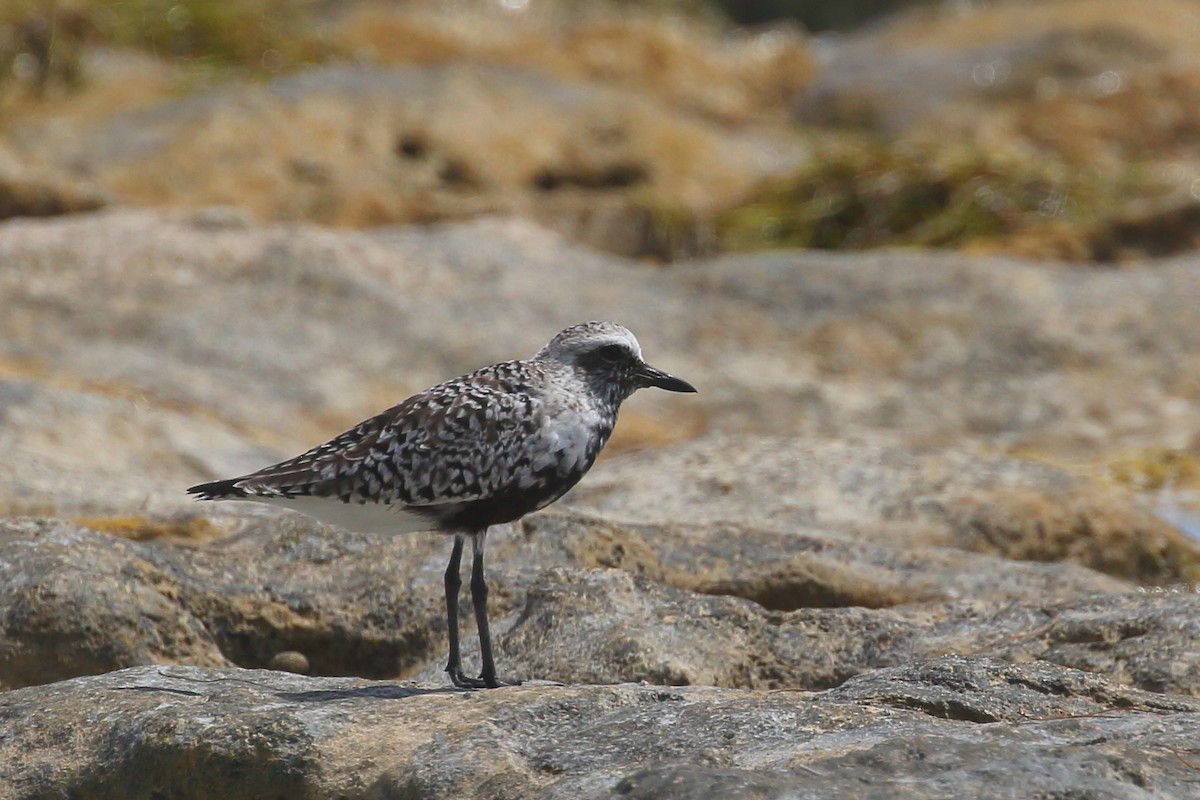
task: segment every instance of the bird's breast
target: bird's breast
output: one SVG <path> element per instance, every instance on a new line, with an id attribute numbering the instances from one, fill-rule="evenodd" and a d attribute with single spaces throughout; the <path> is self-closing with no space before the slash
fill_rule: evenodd
<path id="1" fill-rule="evenodd" d="M 544 424 L 532 441 L 530 484 L 550 478 L 564 480 L 576 479 L 589 469 L 611 432 L 612 426 L 596 413 L 583 412 L 560 415 Z"/>

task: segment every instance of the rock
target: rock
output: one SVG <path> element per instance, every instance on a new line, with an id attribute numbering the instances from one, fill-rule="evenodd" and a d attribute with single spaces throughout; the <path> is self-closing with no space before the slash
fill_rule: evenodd
<path id="1" fill-rule="evenodd" d="M 657 9 L 641 3 L 636 7 L 591 8 L 585 15 L 568 3 L 548 3 L 536 10 L 537 21 L 485 3 L 451 7 L 430 3 L 401 6 L 360 6 L 348 9 L 335 26 L 334 35 L 361 60 L 393 65 L 444 62 L 501 64 L 541 73 L 558 80 L 587 80 L 631 90 L 662 105 L 718 120 L 731 128 L 781 116 L 787 101 L 812 80 L 816 65 L 812 47 L 797 25 L 730 29 L 714 10 L 692 5 L 683 14 L 669 3 Z"/>
<path id="2" fill-rule="evenodd" d="M 311 678 L 272 672 L 186 667 L 143 667 L 0 694 L 0 769 L 7 777 L 3 797 L 121 795 L 132 799 L 192 794 L 197 786 L 229 800 L 280 794 L 306 797 L 367 796 L 552 798 L 667 797 L 785 797 L 883 797 L 902 783 L 906 797 L 950 798 L 977 791 L 982 774 L 996 798 L 1086 791 L 1098 796 L 1129 796 L 1133 791 L 1185 797 L 1195 776 L 1189 760 L 1200 728 L 1197 702 L 1119 687 L 1094 676 L 1051 665 L 1013 666 L 986 659 L 953 657 L 875 673 L 826 692 L 752 692 L 704 687 L 673 689 L 653 686 L 527 686 L 471 693 L 343 678 Z"/>
<path id="3" fill-rule="evenodd" d="M 868 671 L 953 653 L 994 656 L 1015 662 L 1043 660 L 1103 674 L 1113 680 L 1153 691 L 1200 694 L 1200 664 L 1189 644 L 1199 631 L 1193 620 L 1200 598 L 1184 592 L 1161 595 L 1128 593 L 1070 597 L 1055 601 L 1034 597 L 1002 604 L 985 598 L 869 609 L 864 607 L 802 608 L 789 612 L 770 611 L 740 598 L 699 596 L 618 571 L 561 571 L 544 573 L 530 589 L 524 610 L 500 641 L 500 662 L 516 675 L 606 683 L 637 679 L 679 685 L 709 684 L 758 688 L 828 688 Z"/>
<path id="4" fill-rule="evenodd" d="M 1147 36 L 1146 26 L 1131 25 L 1112 3 L 1098 13 L 1077 14 L 1084 4 L 1075 2 L 1029 14 L 1018 27 L 1008 8 L 958 15 L 922 10 L 899 17 L 888 24 L 847 37 L 799 105 L 800 117 L 828 124 L 865 123 L 894 134 L 909 132 L 918 124 L 945 113 L 948 106 L 970 104 L 980 111 L 1017 97 L 1030 102 L 1051 91 L 1096 99 L 1096 78 L 1109 70 L 1119 73 L 1159 66 L 1166 53 L 1164 45 Z M 1154 2 L 1161 9 L 1179 3 Z M 890 71 L 881 65 L 891 62 Z"/>
<path id="5" fill-rule="evenodd" d="M 112 512 L 127 513 L 133 492 L 153 511 L 180 505 L 182 487 L 225 471 L 245 471 L 308 447 L 433 383 L 493 361 L 531 354 L 559 327 L 602 313 L 650 318 L 661 302 L 647 295 L 643 314 L 622 298 L 646 273 L 633 265 L 582 252 L 543 230 L 518 221 L 478 223 L 482 228 L 404 232 L 372 237 L 317 230 L 212 228 L 211 221 L 141 212 L 74 218 L 70 232 L 25 221 L 0 230 L 0 250 L 13 256 L 13 269 L 0 273 L 0 376 L 7 380 L 4 435 L 16 485 L 0 495 L 21 498 L 11 512 L 66 510 L 93 513 L 107 501 Z M 643 406 L 657 436 L 669 439 L 696 428 L 696 417 L 685 413 L 673 422 L 661 397 Z M 581 280 L 575 299 L 552 313 L 544 301 L 523 305 L 539 291 Z M 477 325 L 497 324 L 489 345 L 480 349 L 479 327 L 459 324 L 468 307 Z M 489 254 L 480 258 L 479 237 L 491 241 Z M 96 486 L 64 476 L 93 475 Z M 568 259 L 574 263 L 569 280 L 559 266 Z M 528 256 L 541 267 L 523 271 Z"/>
<path id="6" fill-rule="evenodd" d="M 208 18 L 210 42 L 192 42 L 200 58 L 211 45 L 258 76 L 286 73 L 266 86 L 225 75 L 191 76 L 184 65 L 134 49 L 158 41 L 135 19 L 90 19 L 93 26 L 138 28 L 108 37 L 116 47 L 72 46 L 47 62 L 69 62 L 78 68 L 69 93 L 31 109 L 18 103 L 0 138 L 39 165 L 92 179 L 123 202 L 192 208 L 216 203 L 239 205 L 263 219 L 369 226 L 505 213 L 528 214 L 595 247 L 630 255 L 673 258 L 713 246 L 707 231 L 713 209 L 735 203 L 750 183 L 806 158 L 807 150 L 787 128 L 787 101 L 812 80 L 815 58 L 806 36 L 795 26 L 745 32 L 720 23 L 719 13 L 693 8 L 686 14 L 623 6 L 580 13 L 570 4 L 550 3 L 530 15 L 477 2 L 470 8 L 429 3 L 397 7 L 357 4 L 336 15 L 303 12 L 262 39 L 249 32 L 254 20 Z M 0 66 L 14 57 L 24 71 L 39 60 L 15 47 L 0 21 Z M 66 11 L 39 20 L 42 38 L 62 49 Z M 193 28 L 199 21 L 159 20 L 158 25 Z"/>
<path id="7" fill-rule="evenodd" d="M 1028 159 L 1030 147 L 1056 153 L 1068 162 L 1113 165 L 1144 159 L 1147 137 L 1177 157 L 1192 150 L 1182 139 L 1187 99 L 1197 88 L 1190 72 L 1195 63 L 1188 38 L 1180 33 L 1195 21 L 1195 9 L 1180 0 L 1149 0 L 1137 18 L 1131 18 L 1120 3 L 1070 1 L 1014 12 L 1008 5 L 977 9 L 961 14 L 949 9 L 920 9 L 846 37 L 796 105 L 798 119 L 825 124 L 862 126 L 894 136 L 942 137 L 938 141 L 969 141 Z M 1170 120 L 1158 115 L 1174 112 Z"/>
<path id="8" fill-rule="evenodd" d="M 112 198 L 92 182 L 72 176 L 67 170 L 32 165 L 23 155 L 0 139 L 0 220 L 16 217 L 41 217 L 96 210 L 110 204 Z M 4 62 L 4 29 L 0 23 L 0 63 Z"/>
<path id="9" fill-rule="evenodd" d="M 707 384 L 700 374 L 697 385 L 721 421 L 719 428 L 766 428 L 844 437 L 868 429 L 895 434 L 906 441 L 941 447 L 971 441 L 1061 457 L 1135 445 L 1132 432 L 1141 429 L 1148 439 L 1184 448 L 1200 424 L 1190 418 L 1200 399 L 1185 377 L 1194 354 L 1195 330 L 1185 321 L 1200 298 L 1200 277 L 1190 257 L 1113 271 L 1062 270 L 1014 260 L 890 252 L 852 255 L 795 252 L 727 257 L 697 264 L 677 276 L 702 298 L 723 299 L 709 308 L 694 302 L 694 348 L 712 356 L 701 361 L 720 377 Z"/>
<path id="10" fill-rule="evenodd" d="M 813 697 L 818 708 L 834 698 L 878 704 L 884 729 L 895 723 L 894 711 L 920 711 L 931 718 L 961 722 L 955 734 L 922 725 L 906 727 L 905 736 L 883 736 L 868 742 L 853 741 L 867 730 L 846 730 L 831 716 L 816 726 L 820 731 L 837 730 L 813 738 L 833 740 L 823 746 L 813 741 L 804 750 L 814 756 L 793 760 L 790 772 L 756 769 L 738 764 L 736 758 L 666 760 L 625 777 L 613 793 L 620 798 L 690 798 L 717 791 L 721 797 L 749 798 L 890 797 L 902 784 L 904 797 L 952 798 L 978 790 L 980 775 L 986 776 L 989 797 L 1055 796 L 1053 775 L 1072 774 L 1070 792 L 1095 792 L 1097 796 L 1129 796 L 1132 790 L 1121 785 L 1127 779 L 1140 788 L 1148 776 L 1174 775 L 1169 781 L 1179 781 L 1189 765 L 1169 764 L 1180 740 L 1153 750 L 1150 764 L 1115 778 L 1097 763 L 1137 763 L 1136 745 L 1103 738 L 1081 748 L 1051 752 L 1026 739 L 1035 729 L 1079 734 L 1097 719 L 1096 704 L 1128 709 L 1129 697 L 1113 697 L 1110 686 L 1090 675 L 1043 665 L 1001 666 L 990 660 L 949 657 L 908 667 L 880 670 Z M 1162 718 L 1130 716 L 1118 724 L 1125 732 L 1161 730 Z M 1022 761 L 1016 771 L 1008 770 L 997 756 L 1008 746 L 1008 756 Z M 1149 700 L 1164 713 L 1181 698 Z M 1034 775 L 1035 763 L 1044 764 L 1042 773 Z"/>
<path id="11" fill-rule="evenodd" d="M 178 661 L 201 665 L 228 665 L 204 626 L 176 603 L 166 575 L 149 562 L 129 558 L 129 544 L 72 526 L 52 526 L 30 522 L 6 522 L 0 542 L 0 559 L 5 571 L 3 611 L 0 617 L 0 648 L 5 654 L 0 672 L 0 686 L 9 687 L 53 681 L 76 675 L 98 673 L 135 664 Z"/>
<path id="12" fill-rule="evenodd" d="M 291 650 L 286 650 L 278 653 L 268 661 L 267 669 L 305 675 L 311 671 L 311 666 L 306 656 L 302 653 Z"/>
<path id="13" fill-rule="evenodd" d="M 1014 661 L 1051 660 L 1161 691 L 1191 692 L 1200 687 L 1200 664 L 1189 653 L 1196 597 L 1183 593 L 1131 594 L 1129 585 L 1068 564 L 1037 565 L 938 550 L 899 551 L 818 537 L 723 526 L 635 527 L 547 512 L 490 539 L 489 568 L 493 625 L 503 671 L 518 677 L 610 683 L 636 680 L 735 687 L 824 688 L 871 669 L 954 652 L 983 653 Z M 234 536 L 204 545 L 124 541 L 59 521 L 13 520 L 0 526 L 0 558 L 10 579 L 0 586 L 0 684 L 10 687 L 141 664 L 285 666 L 281 653 L 299 651 L 313 673 L 387 677 L 410 674 L 441 683 L 446 638 L 441 580 L 449 545 L 442 536 L 380 537 L 325 529 L 298 515 L 282 514 L 239 517 Z M 877 575 L 889 580 L 882 589 L 857 586 Z M 468 598 L 463 594 L 463 630 L 470 633 Z M 769 568 L 781 552 L 791 554 L 787 567 Z M 871 597 L 880 608 L 859 606 L 859 596 Z M 470 664 L 476 644 L 468 638 L 464 650 Z M 774 610 L 738 595 L 774 602 Z"/>
<path id="14" fill-rule="evenodd" d="M 327 67 L 289 76 L 265 86 L 225 88 L 111 116 L 80 131 L 68 152 L 40 153 L 44 162 L 82 171 L 125 203 L 194 207 L 235 203 L 263 220 L 304 220 L 325 224 L 372 226 L 472 217 L 494 212 L 528 214 L 590 245 L 632 256 L 679 256 L 677 252 L 657 252 L 651 222 L 669 212 L 700 218 L 729 203 L 774 169 L 798 164 L 806 150 L 782 129 L 771 132 L 732 129 L 629 90 L 490 64 L 455 63 L 387 68 Z M 613 237 L 596 216 L 627 217 Z"/>
<path id="15" fill-rule="evenodd" d="M 386 541 L 322 536 L 318 527 L 296 518 L 282 520 L 271 539 L 236 536 L 205 548 L 131 542 L 58 521 L 9 520 L 0 525 L 0 560 L 7 578 L 0 590 L 0 648 L 7 653 L 0 670 L 0 685 L 10 687 L 141 664 L 173 664 L 266 666 L 282 650 L 306 652 L 313 672 L 391 676 L 443 653 L 444 623 L 440 594 L 429 588 L 411 589 L 412 573 L 420 574 L 420 563 L 410 558 L 399 568 L 387 555 Z"/>
<path id="16" fill-rule="evenodd" d="M 1119 264 L 1197 250 L 1200 203 L 1192 188 L 1200 172 L 1200 158 L 1190 133 L 1200 122 L 1193 99 L 1200 90 L 1192 31 L 1198 22 L 1195 7 L 1184 0 L 1147 0 L 1133 18 L 1121 2 L 1067 0 L 1019 10 L 1009 2 L 968 9 L 931 3 L 829 42 L 825 67 L 793 104 L 797 121 L 816 126 L 814 157 L 794 174 L 766 183 L 751 202 L 720 217 L 723 244 L 734 249 L 790 242 L 837 248 L 910 245 L 998 251 L 1045 260 Z"/>
<path id="17" fill-rule="evenodd" d="M 1073 599 L 1044 604 L 1041 608 L 1012 606 L 991 612 L 987 625 L 981 626 L 967 614 L 943 627 L 944 634 L 954 641 L 953 652 L 977 652 L 1017 662 L 1037 659 L 1109 676 L 1114 681 L 1157 692 L 1200 695 L 1200 671 L 1191 644 L 1199 631 L 1194 619 L 1199 600 L 1194 591 L 1175 590 L 1162 593 L 1136 593 Z M 958 637 L 964 634 L 979 644 L 976 648 Z"/>
<path id="18" fill-rule="evenodd" d="M 43 217 L 95 210 L 108 205 L 111 199 L 102 191 L 95 187 L 49 170 L 39 170 L 5 163 L 0 158 L 0 219 L 15 217 Z"/>
<path id="19" fill-rule="evenodd" d="M 486 363 L 531 353 L 558 327 L 592 317 L 614 317 L 636 329 L 648 357 L 697 384 L 700 394 L 682 399 L 641 392 L 628 403 L 610 450 L 685 440 L 703 433 L 790 433 L 939 448 L 972 446 L 1092 463 L 1151 442 L 1183 449 L 1200 431 L 1200 391 L 1187 376 L 1200 372 L 1193 311 L 1200 302 L 1200 273 L 1189 258 L 1108 271 L 1060 270 L 1014 261 L 893 252 L 845 256 L 790 252 L 720 259 L 655 270 L 587 251 L 526 222 L 498 220 L 362 234 L 303 227 L 246 228 L 243 221 L 126 210 L 0 225 L 0 249 L 8 266 L 0 277 L 0 380 L 4 380 L 5 447 L 0 508 L 11 513 L 128 513 L 132 501 L 156 512 L 180 508 L 183 486 L 293 455 L 426 386 Z"/>
<path id="20" fill-rule="evenodd" d="M 782 531 L 729 522 L 638 524 L 612 522 L 605 518 L 550 511 L 523 519 L 516 536 L 500 536 L 489 548 L 500 561 L 544 567 L 557 566 L 589 569 L 614 568 L 692 592 L 742 597 L 770 610 L 856 606 L 879 608 L 926 601 L 986 598 L 992 601 L 1128 591 L 1129 584 L 1071 564 L 1031 564 L 944 548 L 906 548 L 861 541 L 834 529 L 802 524 Z"/>
<path id="21" fill-rule="evenodd" d="M 209 474 L 236 463 L 248 470 L 271 461 L 276 452 L 216 421 L 166 401 L 139 394 L 120 384 L 83 381 L 46 372 L 36 365 L 23 364 L 0 379 L 0 448 L 11 456 L 0 462 L 0 514 L 35 515 L 67 512 L 79 515 L 105 514 L 180 509 L 179 490 L 192 483 L 198 469 Z"/>
<path id="22" fill-rule="evenodd" d="M 566 500 L 572 506 L 607 518 L 668 523 L 735 521 L 789 532 L 810 525 L 840 532 L 844 537 L 903 547 L 956 547 L 1020 560 L 1070 561 L 1133 580 L 1151 583 L 1194 582 L 1200 575 L 1200 546 L 1126 495 L 1038 463 L 952 450 L 924 451 L 857 442 L 785 437 L 724 436 L 603 462 Z"/>
<path id="23" fill-rule="evenodd" d="M 1192 255 L 1113 270 L 1079 270 L 971 255 L 889 251 L 849 255 L 784 252 L 648 265 L 610 254 L 663 256 L 705 251 L 705 217 L 811 154 L 771 116 L 770 104 L 805 81 L 800 37 L 745 36 L 721 52 L 637 23 L 584 21 L 562 38 L 573 72 L 536 74 L 559 54 L 531 51 L 528 70 L 494 63 L 320 68 L 262 85 L 227 88 L 109 115 L 86 92 L 67 119 L 6 125 L 0 155 L 0 205 L 38 214 L 127 200 L 176 209 L 124 208 L 0 225 L 0 797 L 536 797 L 924 797 L 1133 796 L 1195 795 L 1200 549 L 1121 490 L 1093 479 L 1107 459 L 1142 447 L 1193 448 L 1200 430 L 1200 272 Z M 499 669 L 527 685 L 478 694 L 445 690 L 442 575 L 450 543 L 436 534 L 390 538 L 337 531 L 265 507 L 191 503 L 182 488 L 295 454 L 424 387 L 486 363 L 531 353 L 563 324 L 610 316 L 636 329 L 650 360 L 698 384 L 695 398 L 642 394 L 630 401 L 607 457 L 564 504 L 493 532 L 487 552 Z M 916 136 L 933 129 L 1087 154 L 1084 164 L 1122 162 L 1135 145 L 1188 167 L 1189 113 L 1158 114 L 1192 93 L 1191 56 L 1143 15 L 1072 2 L 1010 18 L 986 8 L 973 21 L 998 25 L 986 43 L 953 47 L 957 21 L 893 22 L 839 46 L 816 94 L 839 102 L 896 77 L 929 91 L 863 99 L 876 124 Z M 1110 246 L 1191 229 L 1196 206 L 1186 199 L 1125 218 Z M 346 232 L 307 224 L 368 225 L 437 220 L 442 224 Z M 877 68 L 907 35 L 917 38 L 885 77 Z M 440 44 L 387 36 L 397 53 Z M 1195 16 L 1174 0 L 1154 0 L 1152 11 Z M 160 69 L 142 78 L 164 93 L 174 74 Z M 464 612 L 465 661 L 479 660 Z M 658 60 L 653 91 L 637 81 Z"/>
<path id="24" fill-rule="evenodd" d="M 721 596 L 699 596 L 624 573 L 611 571 L 545 573 L 529 591 L 526 607 L 506 635 L 500 638 L 498 659 L 511 674 L 537 678 L 602 683 L 642 680 L 665 685 L 714 685 L 759 688 L 822 688 L 833 686 L 866 669 L 892 664 L 911 653 L 894 647 L 896 640 L 914 635 L 914 626 L 896 612 L 849 608 L 767 612 L 749 601 Z"/>

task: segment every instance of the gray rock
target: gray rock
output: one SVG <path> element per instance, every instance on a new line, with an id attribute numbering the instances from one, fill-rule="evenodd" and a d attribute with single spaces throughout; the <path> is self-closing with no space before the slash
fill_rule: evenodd
<path id="1" fill-rule="evenodd" d="M 803 608 L 788 612 L 770 611 L 746 600 L 725 596 L 699 596 L 619 571 L 558 571 L 541 574 L 520 616 L 500 639 L 501 662 L 517 675 L 608 683 L 634 679 L 681 685 L 704 684 L 775 689 L 828 688 L 863 672 L 953 653 L 985 655 L 1017 662 L 1048 661 L 1104 675 L 1151 691 L 1200 694 L 1200 660 L 1192 645 L 1200 630 L 1195 620 L 1200 598 L 1191 593 L 1129 593 L 1071 597 L 1054 601 L 1037 597 L 1000 604 L 986 599 L 902 605 L 889 608 Z"/>
<path id="2" fill-rule="evenodd" d="M 211 475 L 230 464 L 258 467 L 270 460 L 276 452 L 224 423 L 168 401 L 156 400 L 113 385 L 78 385 L 74 380 L 60 381 L 45 375 L 29 374 L 0 378 L 0 449 L 10 456 L 0 461 L 0 513 L 14 515 L 127 513 L 131 510 L 148 511 L 183 507 L 178 491 L 192 482 L 198 470 Z"/>
<path id="3" fill-rule="evenodd" d="M 1196 367 L 1198 334 L 1189 317 L 1200 298 L 1200 275 L 1191 256 L 1109 271 L 1069 270 L 1010 259 L 883 251 L 857 254 L 781 253 L 732 256 L 691 265 L 677 279 L 704 298 L 722 298 L 710 308 L 697 301 L 693 313 L 694 347 L 707 356 L 702 363 L 720 377 L 710 383 L 697 373 L 697 386 L 713 408 L 716 430 L 798 431 L 835 436 L 856 435 L 865 430 L 885 432 L 906 442 L 939 447 L 974 442 L 1051 455 L 1096 455 L 1122 447 L 1144 447 L 1147 440 L 1184 448 L 1199 429 L 1200 396 L 1185 378 Z"/>
<path id="4" fill-rule="evenodd" d="M 498 219 L 361 233 L 298 225 L 256 227 L 256 217 L 358 224 L 503 212 L 532 218 L 613 252 L 686 251 L 697 243 L 656 241 L 663 199 L 700 214 L 807 156 L 799 143 L 712 123 L 719 93 L 706 86 L 704 119 L 625 90 L 493 68 L 324 69 L 264 86 L 220 91 L 97 123 L 68 156 L 27 128 L 11 133 L 60 170 L 0 164 L 0 191 L 24 211 L 88 208 L 122 197 L 196 208 L 175 213 L 134 210 L 0 224 L 0 512 L 57 515 L 0 524 L 0 797 L 611 797 L 1187 797 L 1197 792 L 1197 548 L 1122 492 L 1004 452 L 1098 463 L 1130 448 L 1192 446 L 1200 426 L 1200 273 L 1192 256 L 1117 270 L 1073 270 L 951 253 L 765 254 L 678 263 L 664 270 L 592 252 L 526 221 Z M 497 532 L 489 544 L 494 620 L 502 671 L 514 677 L 621 685 L 531 685 L 471 695 L 444 691 L 441 578 L 449 543 L 436 535 L 389 539 L 334 531 L 258 508 L 215 508 L 201 519 L 181 488 L 292 455 L 427 385 L 488 362 L 530 353 L 563 324 L 609 316 L 634 328 L 654 361 L 698 384 L 698 397 L 634 399 L 609 450 L 676 445 L 599 465 L 560 512 L 544 513 Z M 1000 112 L 1044 88 L 1040 59 L 1057 57 L 1054 90 L 1104 121 L 1122 106 L 1094 102 L 1103 70 L 1154 77 L 1171 52 L 1137 33 L 1028 31 L 948 53 L 890 52 L 876 35 L 825 74 L 818 89 L 868 111 L 881 127 L 908 130 L 941 123 L 940 104 Z M 721 687 L 634 686 L 636 680 Z"/>
<path id="5" fill-rule="evenodd" d="M 503 670 L 514 677 L 611 683 L 635 680 L 734 687 L 817 688 L 833 686 L 867 670 L 955 652 L 988 654 L 1018 662 L 1042 659 L 1103 673 L 1116 680 L 1161 691 L 1192 692 L 1200 688 L 1200 663 L 1191 653 L 1195 596 L 1183 592 L 1130 594 L 1129 585 L 1072 565 L 1026 564 L 959 552 L 899 551 L 796 536 L 788 565 L 771 574 L 767 565 L 790 545 L 786 534 L 728 527 L 631 527 L 546 512 L 507 532 L 499 530 L 490 545 L 493 618 Z M 294 515 L 241 519 L 241 532 L 205 546 L 122 540 L 59 521 L 13 520 L 0 525 L 0 559 L 8 579 L 0 585 L 0 685 L 13 687 L 140 664 L 236 665 L 253 668 L 304 661 L 312 673 L 389 677 L 410 674 L 441 683 L 445 642 L 440 583 L 449 543 L 435 534 L 390 538 L 335 531 Z M 892 587 L 858 587 L 878 574 L 891 581 Z M 776 604 L 769 609 L 738 594 Z M 863 596 L 880 608 L 858 604 Z"/>
<path id="6" fill-rule="evenodd" d="M 1051 665 L 1015 666 L 985 659 L 947 658 L 862 677 L 822 694 L 644 686 L 528 686 L 468 694 L 416 685 L 195 667 L 143 667 L 0 694 L 0 771 L 6 778 L 1 797 L 120 796 L 291 797 L 555 798 L 664 797 L 890 797 L 953 798 L 976 794 L 983 780 L 993 798 L 1087 793 L 1091 797 L 1192 796 L 1195 771 L 1190 762 L 1200 730 L 1200 705 L 1189 699 L 1164 697 L 1114 685 L 1100 678 Z"/>
<path id="7" fill-rule="evenodd" d="M 560 77 L 489 63 L 459 62 L 388 67 L 332 66 L 312 69 L 260 86 L 234 85 L 116 114 L 88 125 L 78 124 L 71 138 L 38 127 L 25 131 L 21 144 L 48 163 L 81 171 L 126 203 L 192 207 L 235 202 L 260 219 L 360 226 L 414 223 L 501 213 L 529 215 L 590 245 L 629 256 L 671 256 L 697 249 L 698 241 L 664 242 L 653 215 L 664 208 L 695 217 L 726 207 L 775 170 L 796 166 L 806 156 L 806 148 L 779 124 L 766 130 L 723 124 L 631 89 L 579 78 Z"/>
<path id="8" fill-rule="evenodd" d="M 1040 564 L 1013 561 L 949 548 L 891 546 L 815 525 L 795 525 L 783 530 L 729 522 L 694 523 L 681 518 L 675 523 L 621 524 L 609 518 L 550 511 L 528 517 L 520 526 L 520 537 L 500 537 L 492 548 L 503 561 L 542 567 L 616 568 L 689 591 L 746 598 L 768 609 L 786 611 L 804 607 L 885 606 L 938 600 L 983 599 L 994 601 L 1129 591 L 1129 584 L 1087 569 L 1064 563 Z"/>
<path id="9" fill-rule="evenodd" d="M 66 523 L 47 520 L 8 520 L 0 524 L 0 558 L 6 577 L 0 589 L 0 686 L 12 687 L 150 663 L 265 666 L 283 651 L 294 650 L 306 655 L 313 672 L 392 676 L 443 651 L 441 600 L 432 588 L 412 590 L 413 575 L 421 572 L 419 559 L 407 559 L 401 568 L 389 557 L 387 540 L 322 535 L 315 525 L 294 518 L 282 520 L 271 537 L 236 536 L 208 548 L 130 542 Z"/>
<path id="10" fill-rule="evenodd" d="M 847 538 L 898 547 L 954 547 L 1021 560 L 1070 561 L 1133 580 L 1150 583 L 1195 582 L 1200 576 L 1200 546 L 1125 493 L 1038 463 L 952 449 L 927 450 L 887 446 L 865 440 L 831 441 L 818 438 L 721 436 L 602 462 L 566 499 L 571 506 L 606 518 L 680 524 L 727 520 L 789 532 L 808 527 L 835 531 Z"/>
<path id="11" fill-rule="evenodd" d="M 929 19 L 930 13 L 918 13 L 849 37 L 833 48 L 833 57 L 798 101 L 796 110 L 799 120 L 834 125 L 860 125 L 891 135 L 901 135 L 923 126 L 927 131 L 948 117 L 960 121 L 972 110 L 978 115 L 1000 112 L 1015 101 L 1030 103 L 1060 95 L 1080 103 L 1105 95 L 1103 76 L 1154 73 L 1170 54 L 1167 44 L 1115 18 L 1098 23 L 1095 17 L 1072 20 L 1069 11 L 1059 15 L 1048 14 L 1025 25 L 1009 26 L 1001 13 L 993 30 L 980 20 Z"/>
<path id="12" fill-rule="evenodd" d="M 0 694 L 0 770 L 25 797 L 45 796 L 51 774 L 87 797 L 115 775 L 133 797 L 195 785 L 232 797 L 276 787 L 292 795 L 587 797 L 624 793 L 747 796 L 958 796 L 982 774 L 999 797 L 1082 788 L 1096 796 L 1182 795 L 1194 730 L 1183 712 L 1155 716 L 1130 686 L 1183 696 L 1200 691 L 1192 593 L 1135 593 L 1133 582 L 1194 582 L 1195 547 L 1124 494 L 1047 466 L 997 455 L 1007 447 L 1094 457 L 1148 440 L 1183 446 L 1200 426 L 1194 374 L 1200 275 L 1188 259 L 1119 271 L 1073 272 L 1012 263 L 893 252 L 854 256 L 778 254 L 699 262 L 659 271 L 584 251 L 526 222 L 496 220 L 361 235 L 306 227 L 257 229 L 221 211 L 189 216 L 117 210 L 95 216 L 0 225 L 0 447 L 0 510 L 93 516 L 88 520 L 6 520 L 0 528 L 0 683 L 6 688 L 135 665 L 302 666 L 318 677 L 289 678 L 283 693 L 366 691 L 293 710 L 293 700 L 245 695 L 203 702 L 208 677 L 252 693 L 261 673 L 195 672 L 168 692 L 113 690 L 51 702 L 67 683 Z M 611 448 L 705 438 L 599 465 L 571 498 L 571 513 L 540 513 L 489 541 L 497 648 L 506 675 L 564 681 L 721 683 L 725 690 L 529 687 L 465 700 L 437 693 L 418 697 L 482 710 L 470 719 L 423 707 L 414 719 L 370 715 L 419 696 L 319 675 L 412 676 L 440 686 L 444 641 L 440 582 L 449 543 L 433 535 L 390 539 L 337 532 L 260 508 L 213 508 L 206 524 L 231 535 L 202 545 L 117 540 L 86 527 L 147 536 L 194 528 L 197 518 L 181 487 L 292 454 L 433 382 L 487 362 L 533 351 L 556 326 L 600 315 L 631 324 L 656 362 L 698 383 L 694 407 L 634 397 Z M 937 677 L 920 665 L 951 652 L 1003 679 Z M 28 709 L 69 706 L 83 721 L 32 723 Z M 519 717 L 502 700 L 535 689 L 550 700 Z M 679 716 L 674 699 L 708 694 L 713 704 Z M 1074 679 L 1038 677 L 1059 664 L 1095 673 Z"/>
<path id="13" fill-rule="evenodd" d="M 1184 448 L 1200 428 L 1200 393 L 1185 377 L 1200 370 L 1194 310 L 1200 303 L 1200 273 L 1188 259 L 1109 271 L 1068 271 L 1009 261 L 904 253 L 854 254 L 777 253 L 697 262 L 662 271 L 586 251 L 526 222 L 498 220 L 362 234 L 303 227 L 248 228 L 187 216 L 124 210 L 84 217 L 7 222 L 0 230 L 6 269 L 0 273 L 0 357 L 4 364 L 0 435 L 9 458 L 0 469 L 0 509 L 15 513 L 178 509 L 186 500 L 177 488 L 293 455 L 418 390 L 482 364 L 531 353 L 556 329 L 590 317 L 612 317 L 635 329 L 653 360 L 698 384 L 695 398 L 633 397 L 609 449 L 690 439 L 700 433 L 788 433 L 940 448 L 976 446 L 1095 460 L 1150 442 Z"/>

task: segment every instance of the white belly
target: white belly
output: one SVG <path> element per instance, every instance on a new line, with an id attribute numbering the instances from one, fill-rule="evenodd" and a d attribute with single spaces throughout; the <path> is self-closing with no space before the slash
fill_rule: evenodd
<path id="1" fill-rule="evenodd" d="M 369 503 L 363 504 L 345 503 L 337 499 L 306 497 L 287 498 L 247 497 L 236 500 L 262 503 L 301 512 L 324 523 L 350 531 L 393 535 L 412 532 L 435 530 L 436 524 L 426 517 L 407 511 L 404 507 Z"/>

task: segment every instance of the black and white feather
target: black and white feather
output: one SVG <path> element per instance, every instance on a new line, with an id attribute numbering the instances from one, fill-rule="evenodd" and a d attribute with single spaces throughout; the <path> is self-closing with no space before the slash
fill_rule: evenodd
<path id="1" fill-rule="evenodd" d="M 621 403 L 638 388 L 655 386 L 673 391 L 696 391 L 689 384 L 645 364 L 636 337 L 622 326 L 609 322 L 588 322 L 564 329 L 530 359 L 499 363 L 429 388 L 301 455 L 247 475 L 191 487 L 188 491 L 203 500 L 245 500 L 287 507 L 350 530 L 387 533 L 427 530 L 468 533 L 517 519 L 560 498 L 588 471 L 613 430 Z"/>

